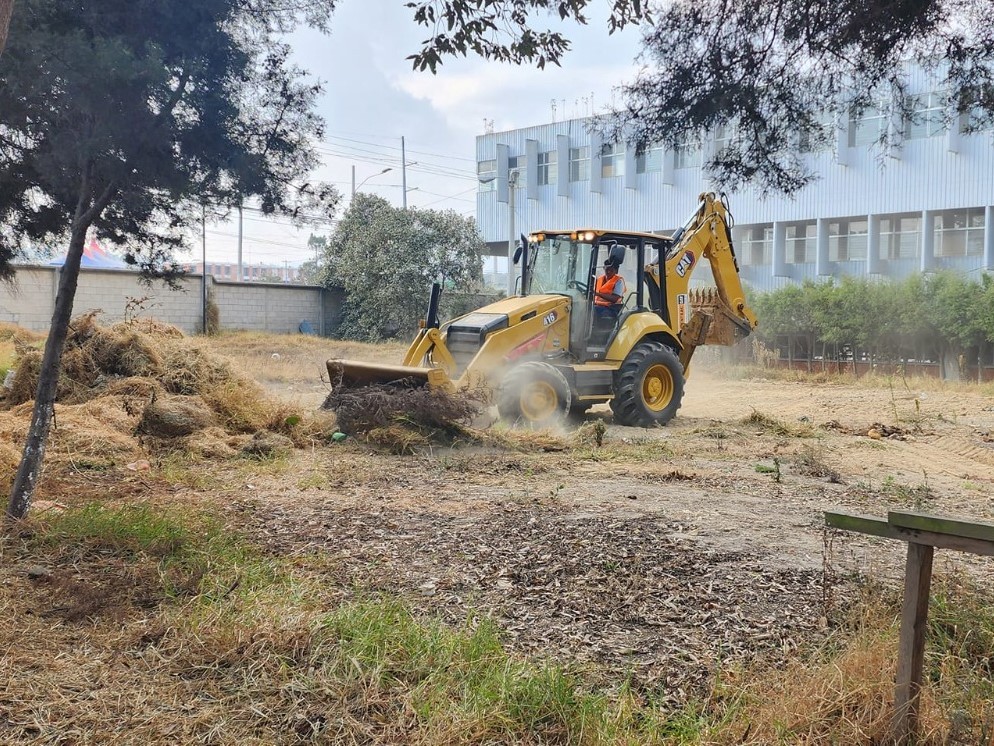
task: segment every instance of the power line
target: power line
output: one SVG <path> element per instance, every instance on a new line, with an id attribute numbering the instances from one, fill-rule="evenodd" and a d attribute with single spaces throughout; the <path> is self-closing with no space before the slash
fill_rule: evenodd
<path id="1" fill-rule="evenodd" d="M 406 149 L 410 153 L 416 153 L 420 155 L 426 155 L 443 159 L 464 161 L 476 164 L 476 160 L 468 158 L 420 150 Z M 330 135 L 330 139 L 361 144 L 381 148 L 400 151 L 400 147 L 389 145 L 381 145 L 367 141 Z M 334 145 L 334 143 L 326 143 L 329 145 Z"/>
<path id="2" fill-rule="evenodd" d="M 399 164 L 400 158 L 396 155 L 354 146 L 332 143 L 325 143 L 314 146 L 318 152 L 328 155 L 382 164 Z M 441 175 L 475 179 L 475 173 L 468 169 L 460 169 L 436 163 L 426 162 L 416 162 L 407 165 L 410 170 L 420 170 Z M 360 155 L 367 156 L 363 159 Z M 374 147 L 379 147 L 372 143 Z"/>
<path id="3" fill-rule="evenodd" d="M 459 196 L 476 190 L 476 186 L 455 195 L 445 196 L 447 195 L 435 195 L 440 197 L 443 199 L 434 200 L 419 207 L 424 208 L 437 203 L 448 200 L 473 201 L 468 199 L 463 198 Z M 436 193 L 429 192 L 425 192 L 433 195 Z"/>

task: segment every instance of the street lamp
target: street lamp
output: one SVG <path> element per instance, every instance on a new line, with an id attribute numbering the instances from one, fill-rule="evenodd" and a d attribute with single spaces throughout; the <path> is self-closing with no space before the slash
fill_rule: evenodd
<path id="1" fill-rule="evenodd" d="M 392 170 L 392 167 L 386 167 L 380 172 L 369 176 L 361 182 L 356 187 L 355 182 L 355 169 L 353 166 L 353 179 L 352 196 L 354 197 L 358 189 L 362 187 L 365 183 L 371 179 L 384 174 Z"/>

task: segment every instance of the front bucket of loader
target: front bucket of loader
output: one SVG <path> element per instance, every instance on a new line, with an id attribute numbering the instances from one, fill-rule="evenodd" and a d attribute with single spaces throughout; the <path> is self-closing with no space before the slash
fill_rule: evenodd
<path id="1" fill-rule="evenodd" d="M 452 381 L 443 369 L 393 365 L 387 365 L 354 361 L 333 359 L 326 362 L 332 390 L 340 388 L 355 388 L 377 384 L 388 384 L 395 383 L 413 387 L 428 386 L 434 388 L 452 389 Z"/>

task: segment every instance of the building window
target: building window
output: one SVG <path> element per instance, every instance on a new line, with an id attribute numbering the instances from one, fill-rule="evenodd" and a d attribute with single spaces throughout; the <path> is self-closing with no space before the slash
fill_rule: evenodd
<path id="1" fill-rule="evenodd" d="M 515 183 L 517 187 L 525 186 L 526 180 L 527 157 L 523 155 L 509 158 L 508 164 L 509 170 L 509 181 L 515 171 L 518 174 Z"/>
<path id="2" fill-rule="evenodd" d="M 636 155 L 636 173 L 660 172 L 662 169 L 665 147 L 660 144 L 650 145 L 641 155 Z"/>
<path id="3" fill-rule="evenodd" d="M 496 190 L 497 162 L 495 159 L 478 161 L 479 192 L 488 192 Z"/>
<path id="4" fill-rule="evenodd" d="M 570 181 L 573 182 L 589 180 L 590 174 L 590 152 L 589 147 L 570 148 Z"/>
<path id="5" fill-rule="evenodd" d="M 743 256 L 743 265 L 769 265 L 772 261 L 773 229 L 771 225 L 759 225 L 746 229 Z"/>
<path id="6" fill-rule="evenodd" d="M 860 260 L 865 260 L 867 253 L 867 242 L 868 232 L 866 219 L 859 220 L 840 220 L 829 223 L 829 261 L 838 262 Z"/>
<path id="7" fill-rule="evenodd" d="M 731 125 L 719 125 L 715 127 L 713 140 L 715 157 L 720 156 L 723 151 L 730 145 L 735 131 Z"/>
<path id="8" fill-rule="evenodd" d="M 625 145 L 618 143 L 602 144 L 601 153 L 601 174 L 603 178 L 608 178 L 622 176 L 624 175 L 625 160 Z"/>
<path id="9" fill-rule="evenodd" d="M 848 143 L 850 147 L 870 145 L 880 142 L 888 129 L 890 116 L 886 105 L 881 103 L 868 106 L 857 119 L 851 118 L 849 122 Z"/>
<path id="10" fill-rule="evenodd" d="M 692 140 L 686 139 L 677 143 L 675 147 L 675 168 L 681 169 L 686 168 L 700 167 L 702 163 L 702 152 L 700 143 Z"/>
<path id="11" fill-rule="evenodd" d="M 786 263 L 801 264 L 814 262 L 816 258 L 816 227 L 814 223 L 799 225 L 790 225 L 786 227 L 785 236 Z"/>
<path id="12" fill-rule="evenodd" d="M 880 225 L 880 255 L 884 260 L 918 259 L 921 241 L 920 216 L 909 216 L 894 216 L 881 218 Z"/>
<path id="13" fill-rule="evenodd" d="M 539 152 L 537 158 L 537 181 L 538 185 L 553 185 L 557 184 L 557 151 Z"/>
<path id="14" fill-rule="evenodd" d="M 811 128 L 800 132 L 798 146 L 801 153 L 813 153 L 827 150 L 834 144 L 834 119 L 832 115 L 822 112 L 815 116 Z"/>
<path id="15" fill-rule="evenodd" d="M 979 106 L 973 106 L 959 114 L 959 132 L 965 134 L 971 134 L 984 129 L 990 128 L 992 123 L 992 116 Z"/>
<path id="16" fill-rule="evenodd" d="M 945 257 L 979 256 L 983 254 L 984 232 L 984 208 L 973 208 L 964 210 L 948 211 L 937 214 L 935 218 L 935 257 Z"/>
<path id="17" fill-rule="evenodd" d="M 911 117 L 905 122 L 904 136 L 909 139 L 929 138 L 943 133 L 946 125 L 945 119 L 946 115 L 947 97 L 944 92 L 931 92 L 906 97 L 906 105 Z"/>

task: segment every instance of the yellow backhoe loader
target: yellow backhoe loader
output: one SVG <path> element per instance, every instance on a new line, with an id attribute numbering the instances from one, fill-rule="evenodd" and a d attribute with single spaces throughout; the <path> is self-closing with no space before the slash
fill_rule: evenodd
<path id="1" fill-rule="evenodd" d="M 758 322 L 746 302 L 731 239 L 731 218 L 724 198 L 705 192 L 694 215 L 673 236 L 606 230 L 538 231 L 523 239 L 515 259 L 521 263 L 520 293 L 440 325 L 438 320 L 439 286 L 433 288 L 427 315 L 401 366 L 388 366 L 332 359 L 326 363 L 333 387 L 404 381 L 452 390 L 476 389 L 487 393 L 503 419 L 542 426 L 608 401 L 619 424 L 649 427 L 669 422 L 679 409 L 692 354 L 702 344 L 730 345 L 749 334 Z M 629 291 L 617 317 L 595 313 L 595 277 L 605 262 L 619 265 Z M 708 259 L 716 287 L 690 290 L 691 275 L 703 259 Z"/>

